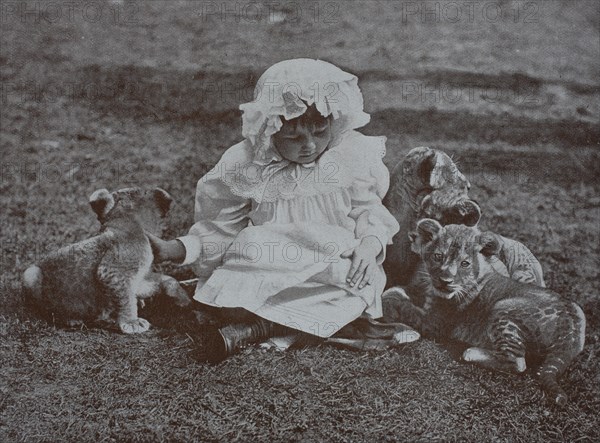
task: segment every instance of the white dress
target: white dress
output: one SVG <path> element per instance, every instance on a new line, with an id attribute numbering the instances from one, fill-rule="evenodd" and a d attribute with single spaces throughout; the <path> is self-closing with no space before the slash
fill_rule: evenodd
<path id="1" fill-rule="evenodd" d="M 382 161 L 385 151 L 385 137 L 369 137 L 351 130 L 342 134 L 334 146 L 329 147 L 313 165 L 303 165 L 281 161 L 263 165 L 253 162 L 254 155 L 251 143 L 246 140 L 228 149 L 215 167 L 198 182 L 195 205 L 195 222 L 188 235 L 180 238 L 186 248 L 185 264 L 192 264 L 200 279 L 193 299 L 214 306 L 244 308 L 268 320 L 321 337 L 329 337 L 350 322 L 364 314 L 376 319 L 382 315 L 381 297 L 386 280 L 381 264 L 385 256 L 385 248 L 399 228 L 398 223 L 381 202 L 389 187 L 389 173 Z M 346 279 L 351 263 L 350 259 L 340 257 L 341 253 L 358 245 L 362 237 L 375 235 L 382 244 L 382 253 L 377 257 L 378 269 L 373 283 L 361 289 L 347 285 Z"/>

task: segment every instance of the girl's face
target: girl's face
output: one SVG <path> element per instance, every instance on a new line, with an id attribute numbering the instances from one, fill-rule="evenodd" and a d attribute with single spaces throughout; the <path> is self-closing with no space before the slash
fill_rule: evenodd
<path id="1" fill-rule="evenodd" d="M 313 105 L 307 109 L 305 113 L 299 117 L 288 121 L 283 120 L 283 126 L 277 133 L 273 135 L 273 142 L 276 149 L 283 158 L 289 161 L 297 163 L 310 163 L 314 161 L 324 152 L 331 140 L 331 126 L 329 117 L 323 117 Z"/>

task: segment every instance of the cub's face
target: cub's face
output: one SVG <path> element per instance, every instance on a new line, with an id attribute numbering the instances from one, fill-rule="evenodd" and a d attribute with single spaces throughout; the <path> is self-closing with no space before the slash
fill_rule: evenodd
<path id="1" fill-rule="evenodd" d="M 459 170 L 455 163 L 448 155 L 441 151 L 425 147 L 411 149 L 402 163 L 403 176 L 407 187 L 415 191 L 417 195 L 417 204 L 419 208 L 419 218 L 431 218 L 440 221 L 443 225 L 450 224 L 465 224 L 473 227 L 478 221 L 481 215 L 481 211 L 477 203 L 469 198 L 468 193 L 471 185 L 467 178 Z"/>
<path id="2" fill-rule="evenodd" d="M 452 193 L 458 196 L 466 197 L 471 184 L 466 178 L 458 169 L 456 165 L 448 155 L 441 151 L 425 147 L 419 147 L 413 149 L 407 154 L 402 163 L 403 176 L 412 188 L 419 190 L 423 189 L 428 191 L 445 188 L 452 188 Z"/>
<path id="3" fill-rule="evenodd" d="M 90 198 L 90 204 L 97 215 L 100 222 L 104 223 L 110 220 L 123 219 L 121 218 L 134 219 L 141 223 L 144 229 L 156 234 L 160 235 L 162 228 L 162 220 L 168 212 L 172 201 L 172 199 L 168 193 L 160 188 L 148 189 L 134 187 L 123 189 L 110 193 L 105 189 L 101 189 L 94 192 Z"/>
<path id="4" fill-rule="evenodd" d="M 436 221 L 431 219 L 424 219 L 418 222 L 416 233 L 412 234 L 413 250 L 420 254 L 427 275 L 421 275 L 430 285 L 431 294 L 446 299 L 450 299 L 463 308 L 477 296 L 482 278 L 492 270 L 484 257 L 497 251 L 497 241 L 493 235 L 488 233 L 482 234 L 477 228 L 460 225 L 450 225 L 443 227 Z"/>

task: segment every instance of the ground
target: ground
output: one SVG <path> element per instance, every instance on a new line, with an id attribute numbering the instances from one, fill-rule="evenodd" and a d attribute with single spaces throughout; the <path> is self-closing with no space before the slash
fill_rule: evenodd
<path id="1" fill-rule="evenodd" d="M 244 3 L 236 2 L 95 0 L 84 2 L 2 2 L 0 13 L 1 150 L 2 160 L 0 225 L 2 246 L 0 302 L 0 441 L 395 441 L 598 441 L 600 437 L 600 275 L 600 154 L 600 8 L 595 1 L 405 2 L 401 1 Z M 424 340 L 385 352 L 360 353 L 315 346 L 278 353 L 250 349 L 216 367 L 195 363 L 188 354 L 198 341 L 173 325 L 172 318 L 153 318 L 154 327 L 146 334 L 128 337 L 112 330 L 88 329 L 67 330 L 40 320 L 23 308 L 19 278 L 24 269 L 47 251 L 91 235 L 99 228 L 86 199 L 95 189 L 160 185 L 176 198 L 166 237 L 183 234 L 191 223 L 195 182 L 230 144 L 240 140 L 240 103 L 252 99 L 252 86 L 262 71 L 278 60 L 300 56 L 326 59 L 357 75 L 372 119 L 363 132 L 388 136 L 386 163 L 391 167 L 413 146 L 431 146 L 451 152 L 473 184 L 472 195 L 483 206 L 483 226 L 526 243 L 540 260 L 549 286 L 582 306 L 588 319 L 585 349 L 561 380 L 571 402 L 563 411 L 549 406 L 531 375 L 517 376 L 493 373 L 458 362 L 444 346 Z M 163 268 L 181 278 L 189 276 L 189 269 Z"/>

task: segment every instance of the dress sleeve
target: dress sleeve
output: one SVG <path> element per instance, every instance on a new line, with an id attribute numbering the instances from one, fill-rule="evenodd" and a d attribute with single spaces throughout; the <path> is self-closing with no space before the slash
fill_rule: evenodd
<path id="1" fill-rule="evenodd" d="M 356 220 L 355 235 L 358 239 L 372 235 L 378 238 L 382 245 L 382 251 L 376 260 L 381 264 L 385 258 L 386 245 L 391 244 L 391 239 L 399 230 L 399 224 L 395 218 L 381 202 L 389 187 L 389 172 L 382 160 L 385 150 L 385 137 L 370 137 L 362 136 L 361 140 L 364 144 L 361 148 L 361 155 L 354 162 L 356 166 L 353 184 L 351 188 L 352 209 L 349 216 Z"/>
<path id="2" fill-rule="evenodd" d="M 226 164 L 232 164 L 233 159 L 226 153 L 217 165 L 203 177 L 199 180 L 196 188 L 194 218 L 195 222 L 189 230 L 188 235 L 178 238 L 184 245 L 186 252 L 186 256 L 183 264 L 194 264 L 196 274 L 200 277 L 208 277 L 221 264 L 223 256 L 239 232 L 248 226 L 251 200 L 232 193 L 228 185 L 222 181 L 220 171 L 227 170 Z"/>

